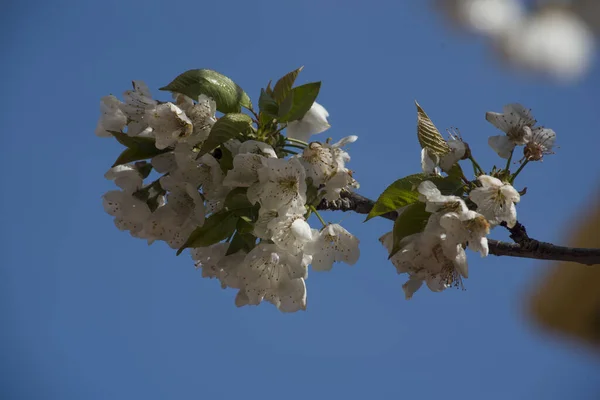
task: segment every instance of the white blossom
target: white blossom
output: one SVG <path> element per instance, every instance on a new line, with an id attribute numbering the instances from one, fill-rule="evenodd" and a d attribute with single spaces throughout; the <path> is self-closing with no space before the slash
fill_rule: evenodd
<path id="1" fill-rule="evenodd" d="M 133 236 L 138 235 L 142 230 L 146 221 L 150 218 L 151 213 L 147 204 L 130 193 L 123 191 L 114 190 L 106 193 L 103 197 L 103 207 L 108 214 L 114 217 L 114 222 L 118 229 L 123 230 L 129 230 Z"/>
<path id="2" fill-rule="evenodd" d="M 153 129 L 154 135 L 156 141 L 155 146 L 159 149 L 164 149 L 173 145 L 179 140 L 187 137 L 191 135 L 194 128 L 192 122 L 185 113 L 185 112 L 171 102 L 158 105 L 157 107 L 148 112 L 146 119 L 149 126 Z"/>
<path id="3" fill-rule="evenodd" d="M 316 102 L 314 102 L 308 112 L 299 120 L 288 123 L 286 130 L 287 137 L 307 142 L 313 134 L 322 133 L 331 127 L 327 120 L 329 114 L 325 108 Z"/>
<path id="4" fill-rule="evenodd" d="M 325 200 L 332 201 L 339 199 L 342 190 L 352 191 L 359 188 L 359 184 L 353 177 L 350 170 L 344 171 L 339 171 L 334 175 L 328 179 L 323 187 L 324 195 L 323 197 Z"/>
<path id="5" fill-rule="evenodd" d="M 452 138 L 446 142 L 450 148 L 450 152 L 444 155 L 440 159 L 440 165 L 441 169 L 445 172 L 449 172 L 453 165 L 454 165 L 460 160 L 464 157 L 467 150 L 467 146 L 460 137 L 456 137 L 452 136 Z"/>
<path id="6" fill-rule="evenodd" d="M 525 12 L 522 2 L 519 0 L 438 0 L 438 4 L 442 6 L 454 20 L 462 26 L 477 33 L 495 37 L 503 35 L 515 27 L 522 18 L 524 18 Z"/>
<path id="7" fill-rule="evenodd" d="M 148 113 L 158 105 L 157 101 L 153 100 L 147 85 L 142 81 L 133 81 L 133 90 L 126 91 L 123 95 L 125 102 L 120 104 L 121 111 L 128 117 L 127 132 L 128 136 L 148 136 L 152 135 L 152 129 L 148 124 L 147 119 Z"/>
<path id="8" fill-rule="evenodd" d="M 306 176 L 312 179 L 314 185 L 318 187 L 338 171 L 338 163 L 331 146 L 324 146 L 324 145 L 318 142 L 311 142 L 297 158 L 306 170 Z"/>
<path id="9" fill-rule="evenodd" d="M 437 155 L 427 148 L 423 148 L 421 152 L 421 166 L 424 173 L 432 175 L 440 175 L 440 169 L 445 172 L 449 172 L 453 165 L 454 165 L 466 155 L 467 145 L 462 140 L 459 135 L 450 133 L 450 140 L 446 141 L 449 148 L 449 152 L 441 156 Z"/>
<path id="10" fill-rule="evenodd" d="M 203 94 L 198 97 L 197 103 L 194 103 L 191 98 L 183 95 L 176 95 L 176 104 L 182 109 L 193 124 L 193 132 L 186 140 L 189 144 L 196 145 L 203 142 L 208 136 L 212 127 L 216 121 L 216 102 L 211 98 Z"/>
<path id="11" fill-rule="evenodd" d="M 100 137 L 110 137 L 113 135 L 109 131 L 120 131 L 127 125 L 127 118 L 120 108 L 121 103 L 115 96 L 111 95 L 109 96 L 102 97 L 100 105 L 100 109 L 101 115 L 96 127 L 95 134 Z"/>
<path id="12" fill-rule="evenodd" d="M 233 159 L 233 168 L 227 172 L 227 174 L 223 181 L 223 185 L 233 187 L 248 187 L 259 181 L 258 170 L 266 165 L 266 158 L 262 155 L 251 153 L 239 153 Z"/>
<path id="13" fill-rule="evenodd" d="M 306 192 L 305 171 L 299 161 L 295 158 L 287 160 L 283 159 L 267 158 L 265 161 L 266 165 L 258 169 L 259 182 L 256 183 L 249 187 L 247 194 L 249 200 L 253 204 L 257 202 L 264 208 L 277 210 L 281 215 L 293 209 L 296 214 L 303 208 L 306 203 Z"/>
<path id="14" fill-rule="evenodd" d="M 130 165 L 120 165 L 113 167 L 106 172 L 104 176 L 107 179 L 114 181 L 115 184 L 124 191 L 128 193 L 132 193 L 140 189 L 143 184 L 143 180 L 141 175 L 136 168 Z"/>
<path id="15" fill-rule="evenodd" d="M 306 309 L 307 298 L 306 287 L 304 279 L 294 279 L 283 281 L 266 292 L 263 299 L 273 304 L 282 312 L 291 313 Z M 239 307 L 246 305 L 253 304 L 250 300 L 254 301 L 253 295 L 249 295 L 246 291 L 242 289 L 238 293 L 235 300 L 236 305 Z"/>
<path id="16" fill-rule="evenodd" d="M 191 250 L 191 255 L 197 269 L 202 269 L 202 276 L 208 278 L 215 278 L 219 280 L 222 288 L 234 288 L 238 289 L 242 287 L 242 282 L 238 274 L 239 269 L 243 267 L 243 262 L 246 254 L 243 250 L 230 255 L 226 255 L 230 245 L 230 242 L 222 242 L 206 247 L 195 248 Z"/>
<path id="17" fill-rule="evenodd" d="M 332 145 L 327 143 L 311 142 L 304 150 L 301 154 L 297 156 L 301 163 L 306 168 L 306 176 L 312 179 L 313 183 L 317 186 L 325 183 L 338 172 L 349 172 L 345 167 L 345 163 L 349 161 L 350 157 L 348 153 L 342 149 L 342 147 L 357 140 L 358 137 L 353 135 L 344 138 Z"/>
<path id="18" fill-rule="evenodd" d="M 177 168 L 177 163 L 174 152 L 167 152 L 156 156 L 151 159 L 151 163 L 153 167 L 157 172 L 162 174 L 166 173 L 170 173 L 174 172 Z"/>
<path id="19" fill-rule="evenodd" d="M 540 127 L 532 129 L 531 135 L 527 136 L 527 143 L 524 149 L 524 158 L 531 161 L 538 161 L 542 160 L 544 155 L 553 154 L 552 149 L 554 146 L 556 138 L 556 133 L 551 129 Z"/>
<path id="20" fill-rule="evenodd" d="M 467 206 L 460 197 L 452 195 L 442 195 L 441 193 L 434 183 L 430 181 L 424 181 L 419 184 L 417 191 L 420 193 L 419 200 L 426 203 L 426 211 L 432 213 L 442 210 L 447 212 L 451 211 L 456 212 L 464 212 L 467 210 Z"/>
<path id="21" fill-rule="evenodd" d="M 199 182 L 202 187 L 202 191 L 206 199 L 218 201 L 224 200 L 227 194 L 231 189 L 223 185 L 224 176 L 219 163 L 211 154 L 204 154 L 198 161 L 200 162 L 198 178 Z"/>
<path id="22" fill-rule="evenodd" d="M 564 8 L 554 7 L 547 7 L 531 15 L 508 33 L 499 44 L 504 56 L 511 62 L 518 67 L 545 74 L 565 82 L 572 82 L 584 75 L 590 68 L 594 52 L 594 41 L 593 32 L 579 16 Z"/>
<path id="23" fill-rule="evenodd" d="M 478 206 L 476 211 L 481 214 L 489 221 L 492 226 L 495 226 L 505 221 L 510 229 L 515 226 L 517 219 L 516 208 L 515 203 L 520 202 L 520 194 L 510 184 L 504 183 L 497 178 L 485 175 L 480 175 L 478 179 L 482 186 L 472 190 L 469 197 Z"/>
<path id="24" fill-rule="evenodd" d="M 238 154 L 250 153 L 251 154 L 257 154 L 269 158 L 278 158 L 274 150 L 271 146 L 266 143 L 254 140 L 249 140 L 242 143 L 241 144 L 238 150 Z"/>
<path id="25" fill-rule="evenodd" d="M 359 187 L 358 182 L 354 179 L 350 170 L 345 167 L 345 163 L 350 160 L 350 156 L 342 147 L 357 140 L 357 136 L 353 135 L 344 138 L 332 145 L 327 143 L 311 142 L 305 149 L 302 154 L 297 157 L 305 168 L 307 177 L 311 178 L 314 186 L 320 187 L 324 194 L 323 198 L 329 201 L 338 200 L 342 190 L 346 190 L 350 191 Z"/>
<path id="26" fill-rule="evenodd" d="M 292 312 L 305 309 L 306 305 L 306 290 L 303 282 L 307 275 L 307 265 L 302 256 L 295 256 L 281 250 L 274 244 L 260 243 L 246 255 L 243 263 L 244 267 L 239 270 L 242 286 L 236 298 L 236 305 L 240 306 L 247 305 L 257 305 L 264 299 L 273 302 L 281 311 Z"/>
<path id="27" fill-rule="evenodd" d="M 438 167 L 439 163 L 439 156 L 427 148 L 423 148 L 421 151 L 421 167 L 424 173 L 431 175 L 441 175 Z"/>
<path id="28" fill-rule="evenodd" d="M 448 240 L 452 240 L 458 244 L 468 243 L 468 247 L 472 250 L 480 253 L 482 257 L 488 256 L 489 252 L 487 236 L 489 234 L 490 226 L 486 219 L 480 213 L 468 210 L 460 213 L 451 212 L 447 213 L 440 217 L 440 223 L 446 233 Z"/>
<path id="29" fill-rule="evenodd" d="M 527 137 L 531 137 L 531 132 L 533 127 L 537 122 L 531 114 L 530 110 L 525 109 L 521 104 L 508 104 L 503 108 L 503 113 L 489 112 L 486 113 L 486 119 L 496 127 L 507 134 L 489 137 L 488 143 L 500 157 L 508 159 L 516 145 L 525 145 L 527 141 Z"/>
<path id="30" fill-rule="evenodd" d="M 312 232 L 310 226 L 306 221 L 303 215 L 284 215 L 273 219 L 267 224 L 267 228 L 272 232 L 271 240 L 280 248 L 294 255 L 302 254 L 306 244 L 312 240 Z"/>
<path id="31" fill-rule="evenodd" d="M 424 281 L 430 290 L 436 292 L 442 291 L 449 287 L 462 285 L 461 276 L 468 277 L 468 266 L 465 252 L 461 245 L 447 239 L 446 235 L 438 235 L 427 232 L 421 232 L 403 238 L 400 243 L 400 249 L 390 260 L 396 268 L 398 274 L 405 273 L 409 274 L 409 281 L 402 286 L 406 297 L 409 300 Z M 380 241 L 390 253 L 393 247 L 393 234 L 389 232 L 381 237 Z"/>
<path id="32" fill-rule="evenodd" d="M 312 265 L 313 270 L 318 271 L 327 271 L 332 268 L 334 262 L 344 262 L 350 265 L 354 265 L 358 260 L 360 254 L 359 247 L 359 240 L 338 224 L 329 224 L 321 230 L 311 243 L 306 246 L 306 252 L 313 256 Z"/>
<path id="33" fill-rule="evenodd" d="M 254 224 L 253 233 L 255 236 L 261 239 L 270 240 L 273 235 L 273 233 L 269 227 L 269 223 L 278 216 L 277 210 L 272 209 L 268 209 L 264 207 L 260 207 L 257 220 Z"/>
<path id="34" fill-rule="evenodd" d="M 188 183 L 184 183 L 177 181 L 171 176 L 163 176 L 160 180 L 161 187 L 168 191 L 166 204 L 157 208 L 146 222 L 144 226 L 144 237 L 150 240 L 164 240 L 171 248 L 180 248 L 185 242 L 193 231 L 204 223 L 206 213 L 205 208 L 204 201 L 195 187 Z"/>

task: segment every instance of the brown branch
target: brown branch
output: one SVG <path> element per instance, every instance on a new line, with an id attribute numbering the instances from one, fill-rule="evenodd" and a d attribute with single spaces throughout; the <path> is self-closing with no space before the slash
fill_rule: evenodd
<path id="1" fill-rule="evenodd" d="M 518 222 L 513 228 L 509 228 L 504 225 L 509 230 L 511 239 L 516 243 L 508 243 L 491 239 L 488 239 L 490 254 L 498 256 L 506 256 L 535 259 L 574 262 L 589 265 L 600 264 L 600 249 L 584 248 L 576 248 L 560 246 L 549 243 L 536 240 L 529 237 L 524 226 Z M 375 204 L 373 200 L 352 192 L 342 192 L 340 200 L 330 202 L 323 200 L 317 207 L 318 210 L 346 211 L 353 211 L 360 214 L 368 214 Z M 380 216 L 390 220 L 395 220 L 398 216 L 396 212 L 390 212 Z"/>

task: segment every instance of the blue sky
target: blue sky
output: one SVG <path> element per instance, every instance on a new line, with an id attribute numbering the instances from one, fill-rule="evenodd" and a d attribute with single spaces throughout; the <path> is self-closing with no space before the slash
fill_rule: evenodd
<path id="1" fill-rule="evenodd" d="M 487 145 L 487 137 L 499 133 L 483 119 L 486 111 L 500 111 L 504 104 L 518 101 L 531 108 L 539 121 L 557 132 L 560 149 L 545 161 L 526 168 L 515 186 L 530 188 L 517 210 L 532 237 L 560 243 L 568 241 L 568 222 L 587 201 L 600 176 L 597 165 L 600 71 L 598 62 L 584 82 L 568 87 L 502 70 L 479 39 L 455 33 L 421 1 L 233 1 L 226 3 L 195 1 L 109 1 L 13 2 L 2 15 L 2 88 L 0 124 L 4 140 L 0 159 L 5 193 L 1 198 L 2 258 L 0 269 L 0 390 L 7 399 L 217 399 L 390 398 L 531 399 L 594 398 L 600 389 L 596 375 L 600 362 L 587 348 L 548 336 L 530 324 L 524 312 L 528 292 L 550 267 L 548 263 L 470 254 L 470 274 L 465 291 L 448 290 L 440 295 L 421 290 L 409 303 L 402 298 L 403 277 L 397 276 L 377 238 L 392 227 L 389 221 L 376 220 L 363 224 L 364 216 L 338 213 L 325 215 L 328 220 L 341 223 L 360 238 L 362 257 L 355 266 L 337 265 L 331 273 L 311 273 L 308 280 L 308 311 L 285 316 L 270 305 L 238 309 L 233 305 L 234 291 L 221 290 L 216 280 L 203 280 L 187 254 L 179 257 L 164 244 L 149 246 L 116 229 L 102 209 L 100 197 L 113 186 L 102 177 L 120 150 L 112 140 L 94 137 L 100 96 L 126 91 L 132 79 L 144 80 L 163 99 L 157 89 L 188 68 L 213 68 L 231 77 L 256 100 L 262 85 L 304 64 L 298 83 L 323 80 L 319 101 L 331 112 L 329 137 L 360 136 L 350 149 L 350 164 L 365 196 L 376 197 L 392 180 L 419 171 L 419 148 L 415 133 L 416 114 L 413 101 L 417 99 L 440 129 L 457 126 L 486 169 L 499 160 Z M 494 238 L 507 239 L 505 232 L 493 231 Z"/>

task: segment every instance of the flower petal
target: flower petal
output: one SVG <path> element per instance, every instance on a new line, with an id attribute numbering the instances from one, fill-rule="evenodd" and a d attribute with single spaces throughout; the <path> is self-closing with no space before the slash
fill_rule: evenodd
<path id="1" fill-rule="evenodd" d="M 509 137 L 505 135 L 499 135 L 497 136 L 493 136 L 489 137 L 488 142 L 490 146 L 501 158 L 508 159 L 511 153 L 515 147 L 515 143 L 509 139 Z"/>

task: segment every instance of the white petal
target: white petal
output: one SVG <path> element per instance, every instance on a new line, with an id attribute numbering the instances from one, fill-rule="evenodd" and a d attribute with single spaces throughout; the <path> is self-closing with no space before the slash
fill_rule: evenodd
<path id="1" fill-rule="evenodd" d="M 427 174 L 437 174 L 436 168 L 439 161 L 439 158 L 428 150 L 427 148 L 423 148 L 421 152 L 421 164 L 423 172 Z"/>
<path id="2" fill-rule="evenodd" d="M 426 200 L 431 200 L 439 198 L 441 195 L 441 193 L 434 183 L 430 181 L 425 181 L 420 183 L 417 189 L 420 194 L 424 196 Z"/>
<path id="3" fill-rule="evenodd" d="M 529 126 L 533 126 L 536 122 L 535 118 L 532 115 L 530 110 L 518 103 L 512 103 L 503 107 L 503 112 L 507 117 L 512 126 L 521 125 Z"/>
<path id="4" fill-rule="evenodd" d="M 406 300 L 411 299 L 415 292 L 422 286 L 423 282 L 423 280 L 411 277 L 408 281 L 403 284 L 402 288 L 405 294 L 405 298 Z"/>
<path id="5" fill-rule="evenodd" d="M 508 132 L 510 130 L 511 126 L 509 122 L 503 114 L 495 112 L 486 112 L 486 120 L 496 127 L 497 128 L 504 132 Z"/>
<path id="6" fill-rule="evenodd" d="M 516 189 L 512 186 L 510 184 L 506 184 L 502 186 L 500 190 L 502 194 L 506 199 L 515 203 L 518 203 L 520 200 L 520 195 Z"/>
<path id="7" fill-rule="evenodd" d="M 484 188 L 499 188 L 503 186 L 504 186 L 503 182 L 501 181 L 497 178 L 487 175 L 481 175 L 477 178 Z"/>
<path id="8" fill-rule="evenodd" d="M 499 135 L 497 136 L 493 136 L 489 137 L 488 142 L 490 146 L 501 158 L 508 159 L 511 153 L 515 147 L 515 142 L 511 141 L 509 137 L 505 135 Z"/>
<path id="9" fill-rule="evenodd" d="M 312 231 L 310 225 L 303 219 L 297 219 L 292 223 L 291 227 L 293 234 L 299 239 L 307 242 L 312 240 Z"/>
<path id="10" fill-rule="evenodd" d="M 258 169 L 264 167 L 264 157 L 258 154 L 246 153 L 242 153 L 235 156 L 233 160 L 233 169 L 228 171 L 222 185 L 234 187 L 248 187 L 258 181 Z"/>
<path id="11" fill-rule="evenodd" d="M 164 153 L 157 156 L 153 157 L 151 161 L 152 165 L 157 172 L 162 173 L 169 173 L 174 171 L 177 169 L 177 165 L 174 152 L 167 152 L 169 153 Z"/>
<path id="12" fill-rule="evenodd" d="M 265 157 L 274 158 L 278 158 L 273 148 L 269 145 L 263 142 L 253 140 L 249 140 L 242 143 L 239 148 L 239 154 L 246 153 L 259 154 Z"/>
<path id="13" fill-rule="evenodd" d="M 338 147 L 336 148 L 342 147 L 348 144 L 353 143 L 357 140 L 358 140 L 358 136 L 354 135 L 350 135 L 350 136 L 345 137 L 340 140 L 331 146 L 334 147 Z"/>
<path id="14" fill-rule="evenodd" d="M 509 228 L 513 228 L 516 224 L 517 220 L 517 215 L 516 208 L 515 204 L 511 202 L 510 204 L 504 220 Z"/>
<path id="15" fill-rule="evenodd" d="M 452 261 L 454 261 L 454 265 L 457 270 L 464 278 L 468 278 L 468 267 L 466 254 L 464 250 L 461 245 L 457 245 L 457 253 L 456 258 Z"/>
<path id="16" fill-rule="evenodd" d="M 572 81 L 581 77 L 590 67 L 594 52 L 594 38 L 593 33 L 580 17 L 576 16 L 565 7 L 547 7 L 535 13 L 518 29 L 512 31 L 502 43 L 504 53 L 510 61 L 520 67 L 544 73 L 564 81 Z"/>
<path id="17" fill-rule="evenodd" d="M 533 128 L 531 140 L 535 143 L 543 146 L 545 150 L 551 150 L 555 143 L 556 137 L 556 133 L 551 129 L 539 127 L 534 129 Z"/>
<path id="18" fill-rule="evenodd" d="M 311 136 L 325 131 L 330 128 L 327 118 L 329 115 L 325 108 L 316 102 L 314 102 L 310 109 L 302 119 L 290 122 L 286 129 L 286 133 L 287 137 L 296 139 L 308 142 Z"/>

